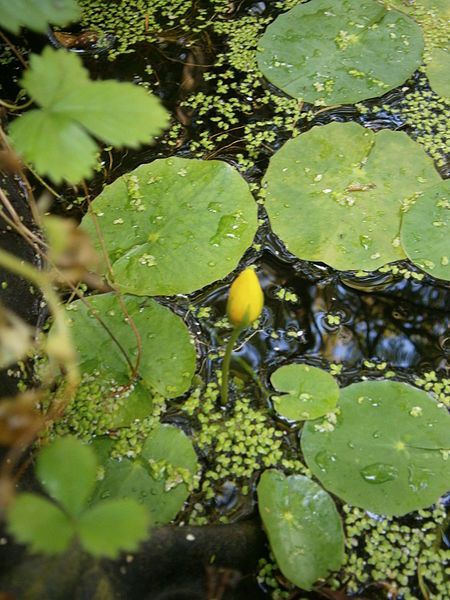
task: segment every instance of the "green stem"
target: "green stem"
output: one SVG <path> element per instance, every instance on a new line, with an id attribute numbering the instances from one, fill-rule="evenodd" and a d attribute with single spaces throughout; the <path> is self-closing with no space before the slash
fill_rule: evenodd
<path id="1" fill-rule="evenodd" d="M 226 405 L 228 400 L 228 390 L 229 374 L 231 358 L 233 349 L 240 334 L 244 328 L 242 327 L 235 327 L 228 341 L 222 365 L 222 376 L 221 397 L 221 401 L 222 405 Z"/>

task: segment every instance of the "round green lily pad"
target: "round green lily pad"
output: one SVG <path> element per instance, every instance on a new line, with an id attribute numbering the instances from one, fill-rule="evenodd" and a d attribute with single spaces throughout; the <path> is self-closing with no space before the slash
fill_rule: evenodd
<path id="1" fill-rule="evenodd" d="M 142 165 L 105 188 L 92 204 L 111 260 L 115 278 L 122 291 L 138 295 L 167 295 L 192 292 L 223 278 L 235 268 L 246 249 L 251 245 L 257 228 L 257 207 L 247 184 L 235 169 L 225 162 L 169 158 Z M 97 240 L 96 228 L 91 215 L 86 215 L 81 227 Z"/>
<path id="2" fill-rule="evenodd" d="M 271 549 L 283 574 L 292 582 L 302 589 L 311 590 L 314 583 L 320 578 L 326 577 L 330 571 L 339 570 L 344 558 L 344 537 L 342 523 L 332 498 L 315 482 L 303 476 L 295 475 L 287 477 L 279 471 L 269 470 L 263 473 L 257 488 L 259 511 L 269 538 Z"/>
<path id="3" fill-rule="evenodd" d="M 355 123 L 332 123 L 324 126 L 319 126 L 289 141 L 272 157 L 265 177 L 266 193 L 266 206 L 273 230 L 286 245 L 289 251 L 302 259 L 322 262 L 341 270 L 374 270 L 385 264 L 405 257 L 400 241 L 401 205 L 441 180 L 432 161 L 421 147 L 404 133 L 385 130 L 375 133 Z"/>
<path id="4" fill-rule="evenodd" d="M 420 268 L 435 277 L 446 280 L 450 280 L 450 180 L 447 180 L 425 191 L 409 209 L 404 216 L 401 233 L 402 244 L 408 257 L 415 264 Z"/>
<path id="5" fill-rule="evenodd" d="M 438 94 L 443 97 L 450 98 L 450 52 L 440 48 L 435 48 L 431 53 L 430 60 L 426 67 L 426 72 L 431 88 Z"/>
<path id="6" fill-rule="evenodd" d="M 339 395 L 339 388 L 334 377 L 322 369 L 302 364 L 291 364 L 280 367 L 272 374 L 271 379 L 272 384 L 277 391 L 284 394 L 280 396 L 273 396 L 272 401 L 276 412 L 285 418 L 297 421 L 301 421 L 309 419 L 315 419 L 330 412 L 335 408 Z"/>
<path id="7" fill-rule="evenodd" d="M 142 352 L 139 372 L 145 384 L 153 390 L 169 398 L 178 396 L 188 390 L 195 370 L 196 356 L 193 341 L 183 320 L 168 309 L 152 299 L 129 296 L 124 296 L 125 305 L 140 334 L 142 346 Z M 137 355 L 137 342 L 131 326 L 127 323 L 116 295 L 112 293 L 108 293 L 88 298 L 90 310 L 79 300 L 68 305 L 67 310 L 71 331 L 82 371 L 90 373 L 97 371 L 103 376 L 109 372 L 118 383 L 126 382 L 130 377 L 129 366 L 123 353 L 110 334 L 117 340 L 133 365 Z M 94 317 L 95 310 L 108 330 Z"/>
<path id="8" fill-rule="evenodd" d="M 402 84 L 422 64 L 423 38 L 420 26 L 407 16 L 395 10 L 388 11 L 379 3 L 372 0 L 314 0 L 307 3 L 301 3 L 279 17 L 269 26 L 259 42 L 258 65 L 269 81 L 291 96 L 311 102 L 317 102 L 327 105 L 358 102 L 365 99 L 383 95 L 387 91 Z"/>
<path id="9" fill-rule="evenodd" d="M 120 460 L 103 457 L 104 476 L 97 486 L 91 500 L 93 503 L 108 499 L 135 499 L 150 511 L 152 525 L 168 523 L 177 515 L 189 495 L 198 467 L 197 457 L 190 438 L 182 431 L 174 426 L 158 424 L 150 433 L 143 446 L 141 456 L 134 460 L 124 458 Z"/>
<path id="10" fill-rule="evenodd" d="M 368 381 L 354 384 L 342 389 L 338 406 L 340 411 L 335 424 L 320 420 L 307 422 L 302 433 L 301 445 L 308 466 L 326 489 L 351 504 L 379 514 L 400 516 L 415 510 L 428 507 L 438 500 L 450 488 L 450 416 L 445 408 L 440 406 L 425 392 L 403 383 L 388 381 Z"/>

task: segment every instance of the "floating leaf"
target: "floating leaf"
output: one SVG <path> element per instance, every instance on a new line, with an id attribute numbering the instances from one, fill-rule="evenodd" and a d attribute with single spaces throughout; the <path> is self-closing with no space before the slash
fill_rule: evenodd
<path id="1" fill-rule="evenodd" d="M 26 113 L 14 121 L 10 128 L 11 137 L 17 149 L 28 161 L 32 162 L 40 173 L 47 175 L 57 184 L 64 179 L 71 183 L 77 183 L 84 177 L 90 176 L 95 165 L 97 147 L 91 136 L 95 136 L 106 143 L 135 147 L 142 143 L 148 143 L 167 125 L 167 114 L 157 99 L 144 90 L 130 83 L 110 81 L 91 81 L 77 54 L 46 47 L 41 55 L 32 55 L 29 68 L 23 77 L 22 86 L 41 107 Z"/>
<path id="2" fill-rule="evenodd" d="M 315 0 L 297 6 L 277 18 L 267 29 L 260 41 L 259 67 L 269 81 L 291 96 L 311 102 L 319 102 L 327 105 L 357 102 L 369 98 L 376 97 L 401 84 L 420 66 L 422 60 L 423 42 L 421 28 L 412 19 L 394 10 L 388 11 L 379 3 L 372 0 Z"/>
<path id="3" fill-rule="evenodd" d="M 148 389 L 141 384 L 138 384 L 134 386 L 130 393 L 126 393 L 123 399 L 121 399 L 121 405 L 114 412 L 111 416 L 111 428 L 116 429 L 116 428 L 127 427 L 137 420 L 141 420 L 151 414 L 153 405 L 153 401 L 152 396 Z"/>
<path id="4" fill-rule="evenodd" d="M 272 374 L 271 379 L 272 384 L 276 390 L 284 395 L 272 397 L 275 410 L 282 416 L 289 419 L 299 421 L 310 419 L 315 419 L 330 412 L 335 408 L 339 395 L 339 388 L 334 377 L 321 369 L 302 364 L 291 364 L 280 367 Z"/>
<path id="5" fill-rule="evenodd" d="M 76 0 L 0 0 L 0 21 L 1 27 L 9 30 L 17 34 L 22 26 L 32 30 L 44 33 L 48 30 L 49 24 L 64 26 L 80 18 L 81 12 Z"/>
<path id="6" fill-rule="evenodd" d="M 402 244 L 409 259 L 420 268 L 435 277 L 446 280 L 450 280 L 450 181 L 443 181 L 439 184 L 426 190 L 408 210 L 403 219 L 401 234 Z"/>
<path id="7" fill-rule="evenodd" d="M 400 516 L 412 511 L 428 507 L 438 500 L 441 495 L 447 491 L 450 478 L 450 415 L 425 392 L 403 383 L 388 381 L 367 381 L 351 385 L 341 390 L 337 423 L 333 427 L 325 426 L 319 421 L 311 421 L 305 424 L 301 439 L 302 448 L 307 464 L 326 489 L 351 504 L 379 514 Z"/>
<path id="8" fill-rule="evenodd" d="M 52 498 L 60 503 L 71 516 L 77 516 L 84 507 L 95 485 L 97 464 L 95 455 L 90 448 L 72 436 L 58 439 L 50 445 L 42 449 L 39 455 L 36 470 L 40 482 Z"/>
<path id="9" fill-rule="evenodd" d="M 166 295 L 191 292 L 224 277 L 236 267 L 243 253 L 251 244 L 257 228 L 257 208 L 247 184 L 235 169 L 223 162 L 172 158 L 158 160 L 140 167 L 106 187 L 92 205 L 113 264 L 115 276 L 123 291 L 139 295 Z M 83 218 L 82 227 L 96 239 L 96 229 L 91 216 Z"/>
<path id="10" fill-rule="evenodd" d="M 75 533 L 75 527 L 71 520 L 56 505 L 44 498 L 34 494 L 22 493 L 17 496 L 7 514 L 9 531 L 19 543 L 28 544 L 32 552 L 50 554 L 57 554 L 67 549 Z"/>
<path id="11" fill-rule="evenodd" d="M 189 388 L 195 369 L 195 350 L 187 328 L 182 319 L 152 299 L 125 296 L 124 301 L 129 314 L 133 320 L 141 336 L 142 354 L 139 373 L 147 386 L 167 397 L 175 397 L 183 393 Z M 103 374 L 110 372 L 119 383 L 127 380 L 129 376 L 128 365 L 122 352 L 109 333 L 95 317 L 92 311 L 97 311 L 102 321 L 120 344 L 132 363 L 136 360 L 137 344 L 135 335 L 129 323 L 127 323 L 116 294 L 108 293 L 89 298 L 90 310 L 80 300 L 69 305 L 70 324 L 75 346 L 79 355 L 81 369 L 86 372 L 99 371 Z"/>
<path id="12" fill-rule="evenodd" d="M 148 511 L 133 500 L 122 499 L 105 501 L 91 508 L 81 516 L 78 528 L 78 533 L 84 549 L 94 556 L 103 556 L 113 559 L 118 557 L 120 551 L 134 552 L 138 547 L 139 542 L 147 537 L 150 521 Z"/>
<path id="13" fill-rule="evenodd" d="M 438 94 L 445 97 L 450 97 L 450 40 L 448 23 L 450 19 L 450 3 L 446 0 L 414 0 L 405 2 L 404 0 L 382 0 L 386 7 L 396 9 L 411 16 L 422 27 L 425 41 L 425 50 L 424 54 L 425 70 L 428 79 L 433 90 Z"/>
<path id="14" fill-rule="evenodd" d="M 383 130 L 375 134 L 355 123 L 331 123 L 311 130 L 287 142 L 271 159 L 265 179 L 267 187 L 266 206 L 273 229 L 290 251 L 302 259 L 323 262 L 337 269 L 374 270 L 385 264 L 405 257 L 399 239 L 402 202 L 409 200 L 441 180 L 431 160 L 420 146 L 403 133 Z"/>
<path id="15" fill-rule="evenodd" d="M 189 487 L 185 481 L 191 482 L 198 469 L 197 458 L 190 439 L 178 428 L 166 425 L 159 425 L 151 432 L 144 445 L 141 457 L 133 461 L 126 459 L 119 460 L 109 459 L 104 463 L 105 473 L 104 477 L 98 484 L 93 500 L 98 501 L 110 498 L 131 498 L 136 500 L 150 511 L 152 524 L 164 524 L 170 522 L 181 509 L 189 494 Z"/>
<path id="16" fill-rule="evenodd" d="M 314 583 L 320 578 L 326 577 L 330 571 L 337 571 L 343 563 L 344 555 L 344 537 L 342 523 L 333 500 L 318 484 L 303 476 L 295 475 L 287 477 L 277 470 L 268 470 L 263 473 L 257 488 L 259 511 L 269 538 L 271 549 L 283 574 L 293 583 L 304 590 L 311 590 Z"/>
<path id="17" fill-rule="evenodd" d="M 426 72 L 431 88 L 438 94 L 443 97 L 450 98 L 450 51 L 445 51 L 444 49 L 436 48 L 431 52 L 430 60 L 426 67 Z"/>

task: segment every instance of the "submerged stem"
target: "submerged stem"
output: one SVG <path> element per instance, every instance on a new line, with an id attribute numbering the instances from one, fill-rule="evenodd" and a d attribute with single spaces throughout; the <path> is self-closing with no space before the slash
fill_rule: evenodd
<path id="1" fill-rule="evenodd" d="M 225 353 L 222 365 L 222 374 L 221 397 L 221 401 L 222 405 L 226 405 L 228 400 L 228 390 L 229 374 L 231 358 L 234 347 L 239 336 L 243 329 L 243 327 L 235 327 L 231 334 L 227 344 Z"/>

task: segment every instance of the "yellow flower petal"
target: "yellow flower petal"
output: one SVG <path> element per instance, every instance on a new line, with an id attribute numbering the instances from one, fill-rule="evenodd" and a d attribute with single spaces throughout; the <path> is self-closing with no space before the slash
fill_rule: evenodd
<path id="1" fill-rule="evenodd" d="M 244 327 L 249 325 L 260 316 L 264 303 L 264 296 L 257 275 L 253 269 L 247 268 L 238 276 L 232 284 L 230 289 L 227 306 L 227 312 L 230 322 L 236 327 Z"/>

